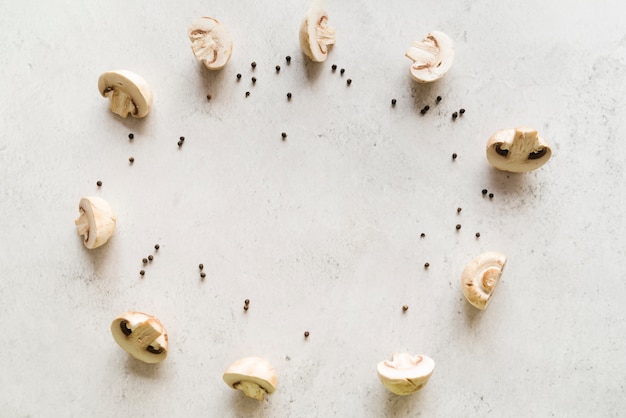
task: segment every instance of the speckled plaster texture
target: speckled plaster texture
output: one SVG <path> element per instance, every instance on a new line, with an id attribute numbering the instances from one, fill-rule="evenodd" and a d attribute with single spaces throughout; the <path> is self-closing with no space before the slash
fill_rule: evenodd
<path id="1" fill-rule="evenodd" d="M 498 1 L 331 1 L 325 3 L 338 37 L 326 63 L 312 64 L 300 53 L 297 32 L 308 1 L 58 1 L 4 2 L 1 13 L 0 144 L 0 417 L 485 417 L 619 417 L 626 411 L 625 220 L 626 42 L 624 2 Z M 497 130 L 523 125 L 534 127 L 553 147 L 553 158 L 543 168 L 525 175 L 494 171 L 485 159 L 485 141 Z M 159 365 L 140 364 L 117 347 L 108 329 L 113 318 L 130 309 L 156 314 L 169 331 L 170 353 Z M 96 87 L 100 72 L 122 68 L 141 74 L 154 89 L 154 108 L 145 120 L 122 119 L 111 113 Z M 417 85 L 410 79 L 406 48 L 432 30 L 445 31 L 455 42 L 456 57 L 449 74 L 432 85 Z M 428 385 L 417 394 L 399 398 L 387 392 L 376 377 L 376 364 L 399 351 L 428 354 L 437 367 Z M 483 251 L 501 251 L 509 257 L 505 273 L 487 310 L 479 313 L 462 298 L 459 275 L 468 261 Z M 186 33 L 188 23 L 206 14 L 224 22 L 235 42 L 231 60 L 221 72 L 209 73 L 194 59 Z M 221 374 L 231 362 L 245 356 L 263 356 L 276 367 L 279 389 L 260 403 L 225 386 Z M 73 224 L 82 196 L 100 196 L 110 203 L 118 216 L 117 232 L 104 247 L 91 251 L 83 247 Z M 463 106 L 468 111 L 454 122 L 450 115 Z M 203 263 L 207 277 L 201 281 L 197 264 Z M 140 259 L 151 254 L 155 259 L 144 267 Z M 493 200 L 480 194 L 484 187 L 494 194 Z M 346 71 L 332 73 L 332 63 Z"/>

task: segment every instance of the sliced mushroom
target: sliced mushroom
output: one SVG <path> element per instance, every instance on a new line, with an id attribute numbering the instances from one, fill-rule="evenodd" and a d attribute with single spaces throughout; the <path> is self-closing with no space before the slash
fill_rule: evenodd
<path id="1" fill-rule="evenodd" d="M 427 83 L 435 81 L 441 78 L 450 68 L 453 62 L 454 54 L 453 43 L 449 36 L 442 32 L 438 31 L 432 31 L 421 41 L 414 41 L 412 45 L 404 55 L 414 61 L 410 68 L 410 73 L 413 79 L 420 83 Z"/>
<path id="2" fill-rule="evenodd" d="M 328 52 L 328 45 L 335 44 L 335 29 L 330 27 L 328 23 L 328 14 L 317 1 L 310 9 L 301 24 L 299 35 L 300 45 L 304 54 L 314 62 L 322 62 L 326 60 Z"/>
<path id="3" fill-rule="evenodd" d="M 88 249 L 93 249 L 105 244 L 115 231 L 116 217 L 110 205 L 105 200 L 98 197 L 82 197 L 79 203 L 79 209 L 80 215 L 75 221 L 78 234 L 84 237 L 83 243 Z"/>
<path id="4" fill-rule="evenodd" d="M 391 361 L 386 360 L 379 363 L 377 367 L 378 377 L 386 388 L 393 393 L 399 395 L 407 395 L 416 392 L 425 386 L 433 372 L 435 367 L 435 363 L 430 357 L 423 355 L 412 355 L 408 353 L 394 353 Z"/>
<path id="5" fill-rule="evenodd" d="M 98 83 L 98 87 L 102 96 L 110 99 L 110 110 L 125 119 L 129 114 L 136 118 L 141 118 L 146 116 L 149 112 L 153 102 L 153 97 L 151 89 L 147 82 L 139 75 L 126 70 L 104 72 L 99 78 Z"/>
<path id="6" fill-rule="evenodd" d="M 551 150 L 543 138 L 539 136 L 536 130 L 526 127 L 520 127 L 513 129 L 507 129 L 499 131 L 492 135 L 487 144 L 487 158 L 491 165 L 500 170 L 511 172 L 527 172 L 538 168 L 545 164 L 551 157 Z"/>
<path id="7" fill-rule="evenodd" d="M 129 311 L 121 315 L 114 319 L 111 325 L 111 331 L 115 340 L 119 346 L 135 358 L 146 363 L 157 363 L 162 361 L 167 357 L 168 347 L 168 335 L 163 325 L 158 319 L 151 315 L 140 312 Z"/>
<path id="8" fill-rule="evenodd" d="M 203 63 L 206 68 L 210 70 L 218 70 L 224 67 L 230 59 L 232 52 L 232 40 L 229 34 L 221 22 L 211 17 L 202 17 L 193 21 L 188 28 L 188 37 L 192 43 L 191 48 L 197 60 Z"/>
<path id="9" fill-rule="evenodd" d="M 461 280 L 463 293 L 467 300 L 475 307 L 482 310 L 486 308 L 501 277 L 507 258 L 504 254 L 493 252 L 487 252 L 478 256 L 468 263 L 463 271 Z"/>
<path id="10" fill-rule="evenodd" d="M 223 375 L 224 381 L 231 387 L 242 391 L 248 397 L 259 400 L 263 400 L 265 394 L 270 394 L 274 392 L 278 383 L 277 376 L 275 370 L 267 360 L 257 357 L 248 357 L 239 360 L 230 365 Z"/>

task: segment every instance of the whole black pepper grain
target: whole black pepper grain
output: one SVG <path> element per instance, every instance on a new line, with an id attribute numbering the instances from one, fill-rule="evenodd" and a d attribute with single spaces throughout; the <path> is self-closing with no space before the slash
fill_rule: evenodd
<path id="1" fill-rule="evenodd" d="M 458 155 L 455 153 L 452 154 L 452 159 L 455 160 L 456 159 Z"/>
<path id="2" fill-rule="evenodd" d="M 463 115 L 464 114 L 466 110 L 463 108 L 462 107 L 459 111 L 460 115 Z"/>
<path id="3" fill-rule="evenodd" d="M 351 79 L 347 79 L 347 85 L 350 86 L 352 82 L 352 80 Z"/>
<path id="4" fill-rule="evenodd" d="M 293 93 L 289 92 L 287 94 L 287 98 L 289 101 L 292 97 L 292 94 Z"/>
<path id="5" fill-rule="evenodd" d="M 101 187 L 102 185 L 102 181 L 97 181 L 97 183 L 96 183 L 98 187 Z"/>
<path id="6" fill-rule="evenodd" d="M 310 334 L 309 331 L 305 331 L 304 333 L 304 337 L 307 338 L 308 338 Z"/>
<path id="7" fill-rule="evenodd" d="M 179 139 L 180 141 L 184 142 L 185 141 L 185 137 L 184 136 L 180 136 Z"/>
<path id="8" fill-rule="evenodd" d="M 475 238 L 479 238 L 481 234 L 479 233 L 481 232 L 476 232 L 475 236 L 477 237 Z"/>
<path id="9" fill-rule="evenodd" d="M 135 158 L 131 157 L 130 156 L 129 161 L 131 164 L 134 163 L 134 159 Z"/>
<path id="10" fill-rule="evenodd" d="M 256 64 L 257 66 L 256 62 L 252 62 L 251 65 L 251 66 L 253 69 L 256 68 Z"/>
<path id="11" fill-rule="evenodd" d="M 459 224 L 456 225 L 456 230 L 460 230 L 461 229 L 461 225 Z"/>
<path id="12" fill-rule="evenodd" d="M 245 93 L 245 97 L 249 97 L 250 96 L 250 92 L 248 91 L 246 92 Z"/>
<path id="13" fill-rule="evenodd" d="M 392 107 L 393 106 L 395 106 L 397 102 L 395 98 L 391 100 Z"/>
<path id="14" fill-rule="evenodd" d="M 129 133 L 128 138 L 132 140 L 133 138 L 134 140 L 134 135 L 133 133 Z"/>
<path id="15" fill-rule="evenodd" d="M 203 270 L 204 267 L 203 264 L 199 264 L 199 266 L 198 266 L 200 270 Z"/>
<path id="16" fill-rule="evenodd" d="M 452 114 L 452 118 L 453 120 L 457 118 L 458 116 L 457 112 L 455 112 Z"/>
<path id="17" fill-rule="evenodd" d="M 200 276 L 203 280 L 206 276 L 206 273 L 205 272 L 201 272 L 200 275 Z"/>
<path id="18" fill-rule="evenodd" d="M 420 238 L 425 238 L 426 234 L 425 236 L 425 233 L 421 233 L 420 236 Z"/>
<path id="19" fill-rule="evenodd" d="M 436 98 L 436 102 L 439 103 L 442 99 L 442 97 L 441 96 L 437 96 Z"/>
<path id="20" fill-rule="evenodd" d="M 177 145 L 179 146 L 177 147 L 181 147 L 183 145 L 183 141 L 178 141 Z"/>
<path id="21" fill-rule="evenodd" d="M 331 68 L 333 72 L 336 71 L 337 67 L 337 65 L 333 64 L 331 67 Z"/>
<path id="22" fill-rule="evenodd" d="M 161 245 L 157 244 L 154 246 L 155 250 L 159 250 L 160 246 Z"/>
<path id="23" fill-rule="evenodd" d="M 278 65 L 276 65 L 275 70 L 276 68 L 276 72 L 280 72 L 281 67 Z"/>
<path id="24" fill-rule="evenodd" d="M 284 132 L 282 132 L 281 135 L 282 139 L 284 140 L 287 136 L 288 135 Z"/>
<path id="25" fill-rule="evenodd" d="M 459 207 L 457 209 L 457 213 L 461 213 L 462 209 L 463 208 Z"/>
<path id="26" fill-rule="evenodd" d="M 257 80 L 256 77 L 252 77 L 251 80 L 253 84 L 255 84 Z"/>
<path id="27" fill-rule="evenodd" d="M 403 305 L 402 309 L 405 313 L 409 308 L 408 305 Z"/>
<path id="28" fill-rule="evenodd" d="M 288 65 L 290 64 L 291 60 L 291 56 L 286 56 L 286 58 L 285 58 Z"/>
<path id="29" fill-rule="evenodd" d="M 140 272 L 139 272 L 141 276 L 144 276 L 145 275 L 145 271 L 144 270 L 140 270 Z"/>
<path id="30" fill-rule="evenodd" d="M 148 262 L 147 258 L 143 258 L 142 261 L 143 264 L 147 264 Z"/>
<path id="31" fill-rule="evenodd" d="M 151 255 L 149 255 L 148 258 L 149 261 L 151 261 L 155 258 Z"/>
<path id="32" fill-rule="evenodd" d="M 489 193 L 489 197 L 490 199 L 494 197 L 494 194 L 493 193 Z"/>
<path id="33" fill-rule="evenodd" d="M 427 261 L 424 265 L 424 268 L 427 269 L 428 269 L 430 265 Z"/>
<path id="34" fill-rule="evenodd" d="M 246 306 L 250 304 L 250 300 L 249 299 L 245 299 L 244 303 Z"/>
<path id="35" fill-rule="evenodd" d="M 482 189 L 482 195 L 486 195 L 488 192 L 488 190 L 486 189 Z"/>
<path id="36" fill-rule="evenodd" d="M 247 305 L 242 308 L 246 311 L 248 311 L 249 307 L 249 305 L 248 307 Z"/>
<path id="37" fill-rule="evenodd" d="M 242 76 L 239 72 L 236 76 L 238 80 L 240 80 Z"/>
<path id="38" fill-rule="evenodd" d="M 342 68 L 340 71 L 340 73 L 342 76 L 345 72 L 345 69 Z"/>

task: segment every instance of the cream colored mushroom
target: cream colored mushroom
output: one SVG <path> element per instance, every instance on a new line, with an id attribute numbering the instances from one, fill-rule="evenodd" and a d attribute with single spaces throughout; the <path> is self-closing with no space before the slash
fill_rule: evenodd
<path id="1" fill-rule="evenodd" d="M 536 130 L 526 127 L 520 127 L 513 129 L 507 129 L 499 131 L 492 135 L 487 144 L 486 152 L 489 163 L 497 169 L 510 172 L 527 172 L 538 168 L 545 164 L 551 157 L 551 150 L 543 138 L 539 136 Z"/>
<path id="2" fill-rule="evenodd" d="M 129 114 L 136 118 L 141 118 L 146 116 L 150 111 L 153 101 L 153 97 L 151 89 L 147 82 L 139 75 L 126 70 L 104 72 L 99 78 L 98 83 L 98 87 L 102 96 L 110 99 L 110 110 L 125 119 Z"/>
<path id="3" fill-rule="evenodd" d="M 270 394 L 274 392 L 278 383 L 277 376 L 275 370 L 267 360 L 257 357 L 248 357 L 239 360 L 230 365 L 223 375 L 224 381 L 231 387 L 242 391 L 248 397 L 259 400 L 263 400 L 265 394 Z"/>
<path id="4" fill-rule="evenodd" d="M 507 260 L 506 256 L 500 253 L 494 252 L 486 252 L 476 257 L 468 263 L 462 273 L 461 281 L 463 294 L 471 305 L 479 309 L 484 310 L 490 301 L 496 286 L 499 282 L 503 270 Z"/>
<path id="5" fill-rule="evenodd" d="M 80 215 L 75 221 L 78 234 L 84 237 L 83 242 L 86 248 L 93 249 L 105 244 L 115 231 L 116 217 L 111 207 L 105 200 L 98 197 L 82 197 L 79 203 L 79 209 Z"/>
<path id="6" fill-rule="evenodd" d="M 192 43 L 191 48 L 197 60 L 203 63 L 206 68 L 210 70 L 218 70 L 224 67 L 230 59 L 232 52 L 232 39 L 222 23 L 216 19 L 204 16 L 195 20 L 188 26 L 188 37 Z"/>
<path id="7" fill-rule="evenodd" d="M 157 363 L 162 361 L 167 357 L 168 349 L 168 335 L 163 325 L 158 319 L 151 315 L 140 312 L 129 311 L 121 315 L 114 319 L 111 325 L 111 331 L 115 340 L 119 346 L 136 359 L 148 363 Z"/>
<path id="8" fill-rule="evenodd" d="M 412 355 L 408 353 L 394 353 L 391 361 L 386 360 L 379 363 L 377 367 L 378 377 L 386 388 L 393 393 L 399 395 L 407 395 L 416 392 L 425 386 L 433 372 L 435 367 L 435 363 L 430 357 L 423 355 Z"/>
<path id="9" fill-rule="evenodd" d="M 328 15 L 322 6 L 320 1 L 316 1 L 314 5 L 310 8 L 302 22 L 299 33 L 300 46 L 305 55 L 315 62 L 322 62 L 326 60 L 328 52 L 328 45 L 335 44 L 335 29 L 330 27 L 328 23 Z"/>
<path id="10" fill-rule="evenodd" d="M 454 54 L 453 43 L 449 36 L 442 32 L 438 31 L 432 31 L 421 41 L 414 41 L 412 45 L 404 55 L 414 61 L 410 68 L 410 73 L 413 79 L 420 83 L 427 83 L 435 81 L 443 77 L 450 68 L 453 62 Z"/>

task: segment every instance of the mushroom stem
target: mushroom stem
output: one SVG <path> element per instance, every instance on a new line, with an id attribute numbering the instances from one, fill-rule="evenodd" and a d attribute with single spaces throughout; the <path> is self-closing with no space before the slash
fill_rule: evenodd
<path id="1" fill-rule="evenodd" d="M 243 382 L 236 383 L 233 387 L 236 389 L 240 390 L 248 397 L 259 400 L 263 400 L 265 392 L 265 390 L 255 383 L 251 382 L 241 381 Z"/>
<path id="2" fill-rule="evenodd" d="M 139 344 L 141 349 L 145 349 L 155 341 L 161 334 L 161 332 L 154 318 L 151 318 L 143 322 L 135 329 L 134 329 L 132 334 Z"/>
<path id="3" fill-rule="evenodd" d="M 409 58 L 414 61 L 413 67 L 420 69 L 426 68 L 434 63 L 436 57 L 439 52 L 439 47 L 432 37 L 428 37 L 426 42 L 414 42 L 412 46 L 407 51 L 405 55 Z"/>
<path id="4" fill-rule="evenodd" d="M 75 224 L 77 228 L 77 231 L 79 235 L 84 236 L 86 242 L 88 240 L 89 234 L 89 223 L 88 218 L 85 212 L 81 207 L 80 209 L 80 217 L 75 220 Z"/>
<path id="5" fill-rule="evenodd" d="M 210 59 L 209 63 L 215 62 L 217 58 L 217 51 L 218 45 L 214 40 L 210 38 L 198 37 L 197 40 L 195 38 L 191 47 L 198 60 L 208 60 Z"/>
<path id="6" fill-rule="evenodd" d="M 124 118 L 126 118 L 129 113 L 134 114 L 138 111 L 130 95 L 123 91 L 115 88 L 110 91 L 104 94 L 110 99 L 110 110 L 114 113 Z"/>
<path id="7" fill-rule="evenodd" d="M 323 16 L 318 23 L 316 30 L 317 40 L 318 44 L 323 45 L 330 45 L 335 44 L 336 38 L 336 32 L 334 28 L 328 26 L 328 18 L 325 16 Z"/>

